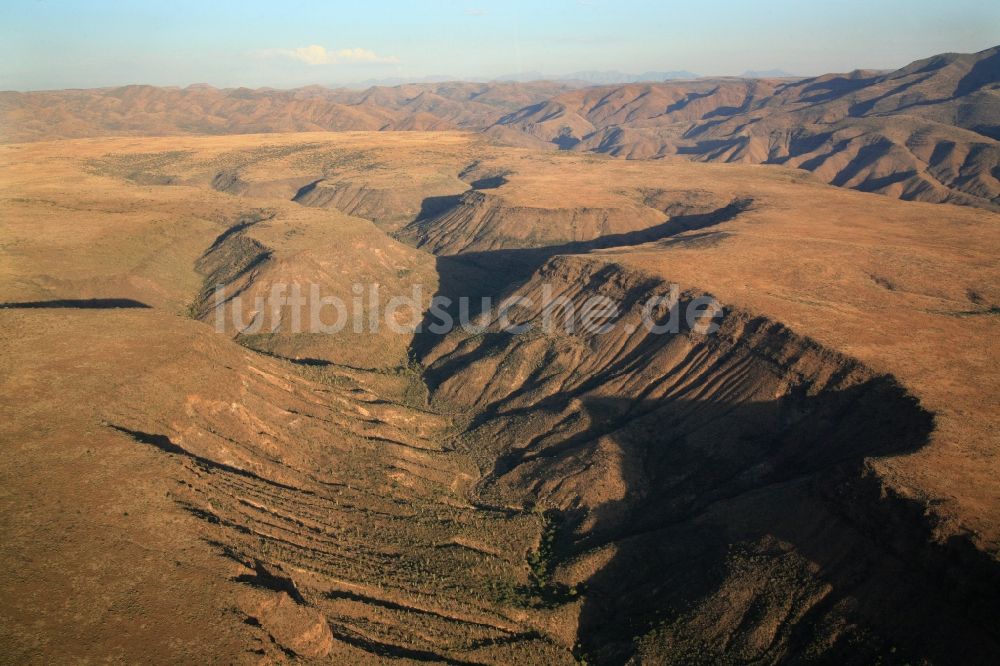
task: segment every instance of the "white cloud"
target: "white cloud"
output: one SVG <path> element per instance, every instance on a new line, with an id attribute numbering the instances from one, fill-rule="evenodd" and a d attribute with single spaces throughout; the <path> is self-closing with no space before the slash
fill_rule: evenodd
<path id="1" fill-rule="evenodd" d="M 311 65 L 324 65 L 346 63 L 375 63 L 388 64 L 401 62 L 396 56 L 380 56 L 371 50 L 358 47 L 336 50 L 331 50 L 319 45 L 309 45 L 309 46 L 291 49 L 270 49 L 261 53 L 265 56 L 272 57 L 286 57 L 295 59 Z"/>

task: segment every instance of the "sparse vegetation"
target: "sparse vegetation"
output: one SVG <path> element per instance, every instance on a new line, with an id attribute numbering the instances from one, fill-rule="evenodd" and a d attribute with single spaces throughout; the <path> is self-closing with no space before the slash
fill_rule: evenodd
<path id="1" fill-rule="evenodd" d="M 8 492 L 31 510 L 12 513 L 8 547 L 18 554 L 18 574 L 4 588 L 37 599 L 51 627 L 93 627 L 85 652 L 120 635 L 154 640 L 167 626 L 213 654 L 303 659 L 398 658 L 475 663 L 621 663 L 630 658 L 769 662 L 799 653 L 822 660 L 853 650 L 893 664 L 919 651 L 925 621 L 970 643 L 979 633 L 956 598 L 991 578 L 986 560 L 967 581 L 951 556 L 978 557 L 976 541 L 995 533 L 991 512 L 962 513 L 950 503 L 981 497 L 992 482 L 985 436 L 994 407 L 996 316 L 942 316 L 942 312 L 993 314 L 996 232 L 977 210 L 923 207 L 788 181 L 788 172 L 761 168 L 627 161 L 488 146 L 472 135 L 356 135 L 237 137 L 142 139 L 23 146 L 0 151 L 10 196 L 3 232 L 5 303 L 112 296 L 150 304 L 149 309 L 2 309 L 10 418 L 4 422 Z M 220 333 L 175 313 L 206 321 L 207 286 L 220 280 L 254 297 L 276 283 L 310 279 L 346 294 L 354 280 L 374 280 L 396 294 L 419 282 L 431 292 L 539 295 L 545 283 L 574 302 L 604 294 L 631 307 L 622 320 L 637 321 L 643 298 L 677 280 L 688 299 L 708 288 L 730 305 L 719 336 L 625 334 L 457 332 L 448 337 L 296 333 L 287 329 Z M 474 238 L 457 225 L 440 239 L 475 252 L 437 257 L 398 243 L 368 220 L 288 201 L 302 181 L 334 172 L 376 189 L 404 181 L 418 204 L 468 166 L 474 153 L 484 174 L 503 171 L 493 223 Z M 539 251 L 555 234 L 586 235 L 589 221 L 615 209 L 637 234 L 665 219 L 710 213 L 751 195 L 756 203 L 719 223 L 727 231 L 713 243 L 662 243 L 628 235 L 605 248 L 559 243 L 559 252 Z M 977 532 L 950 532 L 947 552 L 926 538 L 927 516 L 949 511 L 937 530 L 975 523 Z M 214 172 L 236 168 L 244 192 L 222 193 L 210 187 Z M 186 186 L 136 185 L 135 172 L 167 176 Z M 538 319 L 538 298 L 514 312 L 519 322 Z M 949 466 L 950 457 L 982 460 L 985 468 Z M 968 491 L 939 498 L 959 474 Z M 387 220 L 402 199 L 377 199 Z M 22 625 L 31 611 L 13 604 L 9 614 Z M 941 570 L 961 582 L 943 591 Z M 934 600 L 932 615 L 913 599 Z M 536 226 L 511 237 L 503 229 Z"/>

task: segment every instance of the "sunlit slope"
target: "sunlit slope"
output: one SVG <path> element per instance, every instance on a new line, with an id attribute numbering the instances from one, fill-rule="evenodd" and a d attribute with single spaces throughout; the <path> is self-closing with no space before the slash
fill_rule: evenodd
<path id="1" fill-rule="evenodd" d="M 903 202 L 823 185 L 806 173 L 781 167 L 628 161 L 487 145 L 476 135 L 415 132 L 89 140 L 0 146 L 2 421 L 5 544 L 3 641 L 18 661 L 86 658 L 135 660 L 154 644 L 168 660 L 361 662 L 554 663 L 711 659 L 776 663 L 803 653 L 840 661 L 953 656 L 984 662 L 999 654 L 994 627 L 998 543 L 996 461 L 999 217 L 969 208 Z M 480 333 L 302 335 L 281 315 L 275 327 L 251 332 L 234 325 L 231 301 L 216 331 L 215 286 L 254 301 L 297 281 L 349 299 L 355 282 L 380 284 L 385 294 L 518 295 L 537 299 L 547 285 L 573 303 L 603 294 L 622 306 L 621 327 L 604 336 L 578 331 L 508 335 L 495 321 Z M 644 300 L 670 292 L 676 281 L 684 302 L 711 293 L 724 306 L 720 332 L 652 335 L 636 324 Z M 334 196 L 320 208 L 295 201 L 315 182 L 380 194 L 357 208 Z M 519 323 L 538 320 L 537 306 L 515 311 Z"/>

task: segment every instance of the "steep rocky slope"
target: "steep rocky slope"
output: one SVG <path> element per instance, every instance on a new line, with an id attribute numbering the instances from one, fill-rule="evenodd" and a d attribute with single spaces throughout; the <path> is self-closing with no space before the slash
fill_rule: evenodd
<path id="1" fill-rule="evenodd" d="M 251 211 L 241 214 L 228 229 L 220 233 L 194 264 L 204 281 L 201 290 L 193 299 L 188 313 L 239 340 L 245 346 L 279 356 L 317 363 L 336 362 L 369 369 L 407 365 L 408 338 L 387 327 L 380 305 L 401 297 L 411 297 L 413 283 L 433 292 L 437 277 L 424 255 L 387 237 L 369 222 L 337 213 L 314 211 L 292 205 L 281 211 Z M 419 321 L 421 302 L 396 309 L 396 318 L 403 323 Z M 340 313 L 331 306 L 322 309 L 313 306 L 333 297 L 362 305 Z M 295 311 L 275 309 L 274 299 L 302 300 L 303 307 Z M 363 323 L 366 345 L 360 349 L 355 342 Z"/>
<path id="2" fill-rule="evenodd" d="M 215 330 L 203 280 L 240 290 L 251 300 L 275 282 L 308 280 L 348 299 L 354 279 L 389 284 L 404 277 L 433 287 L 432 257 L 396 243 L 365 221 L 274 199 L 268 209 L 248 209 L 242 199 L 205 187 L 139 185 L 93 172 L 92 159 L 124 149 L 120 142 L 112 148 L 81 144 L 70 161 L 63 146 L 33 145 L 30 165 L 4 179 L 3 204 L 11 222 L 4 229 L 3 331 L 1 444 L 5 538 L 0 555 L 9 564 L 0 581 L 6 599 L 0 637 L 10 658 L 22 662 L 106 658 L 140 660 L 154 648 L 163 660 L 382 662 L 390 658 L 489 664 L 540 658 L 549 663 L 571 663 L 571 638 L 555 639 L 543 613 L 523 608 L 504 595 L 529 581 L 525 556 L 541 534 L 541 520 L 531 512 L 494 510 L 469 503 L 466 490 L 479 474 L 466 455 L 448 448 L 451 421 L 427 408 L 424 384 L 406 362 L 407 336 L 352 335 L 348 346 L 327 335 L 302 349 L 299 335 L 283 326 L 271 331 L 264 354 L 259 340 Z M 66 272 L 62 280 L 46 278 L 58 267 Z"/>
<path id="3" fill-rule="evenodd" d="M 535 218 L 513 214 L 521 207 L 575 200 L 593 205 L 599 191 L 610 201 L 629 196 L 660 214 L 656 224 L 629 232 L 554 244 L 440 254 L 437 261 L 442 294 L 494 294 L 496 285 L 527 278 L 553 255 L 598 252 L 661 278 L 710 291 L 725 301 L 786 324 L 902 380 L 940 417 L 935 435 L 943 445 L 883 468 L 883 473 L 946 500 L 937 505 L 949 530 L 970 529 L 983 549 L 996 548 L 1000 527 L 986 508 L 1000 499 L 991 487 L 989 466 L 973 462 L 995 458 L 991 431 L 996 421 L 997 402 L 983 399 L 997 381 L 991 360 L 993 331 L 1000 279 L 993 255 L 997 231 L 995 214 L 969 209 L 918 204 L 901 205 L 886 198 L 869 196 L 816 184 L 808 174 L 774 167 L 746 166 L 602 160 L 569 152 L 535 156 L 521 155 L 511 163 L 506 183 L 486 192 L 509 202 L 503 226 L 532 230 Z M 447 238 L 458 249 L 470 242 L 465 229 Z M 446 213 L 419 225 L 426 230 L 449 218 Z M 962 499 L 947 489 L 963 484 Z M 478 238 L 482 244 L 503 243 L 502 239 Z M 565 205 L 561 214 L 571 218 L 573 205 Z M 951 521 L 963 515 L 964 529 Z"/>
<path id="4" fill-rule="evenodd" d="M 439 255 L 487 253 L 499 250 L 525 250 L 505 255 L 513 261 L 531 261 L 558 252 L 578 253 L 599 247 L 637 244 L 713 223 L 748 204 L 750 199 L 734 191 L 724 194 L 701 187 L 689 188 L 665 185 L 663 165 L 645 164 L 641 168 L 592 157 L 578 159 L 546 156 L 523 150 L 496 150 L 486 153 L 458 174 L 470 187 L 459 196 L 441 197 L 434 207 L 398 231 L 397 237 Z M 547 248 L 539 254 L 531 249 Z"/>

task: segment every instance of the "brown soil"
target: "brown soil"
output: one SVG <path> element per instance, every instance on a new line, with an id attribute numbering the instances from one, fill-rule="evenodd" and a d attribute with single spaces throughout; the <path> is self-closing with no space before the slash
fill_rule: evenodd
<path id="1" fill-rule="evenodd" d="M 785 663 L 810 659 L 854 663 L 989 663 L 999 658 L 1000 494 L 994 473 L 997 459 L 1000 216 L 983 210 L 898 201 L 823 185 L 807 174 L 782 167 L 632 161 L 489 145 L 476 134 L 409 132 L 82 140 L 0 145 L 0 348 L 0 477 L 3 524 L 0 641 L 9 662 L 112 661 L 407 663 Z M 353 282 L 378 281 L 389 295 L 423 284 L 427 295 L 538 295 L 546 283 L 573 304 L 601 294 L 623 304 L 614 332 L 503 333 L 495 321 L 481 333 L 296 335 L 283 320 L 265 335 L 213 329 L 212 290 L 219 283 L 252 297 L 297 280 L 346 296 Z M 683 304 L 708 292 L 724 305 L 720 332 L 653 335 L 636 326 L 643 302 L 680 284 Z M 339 192 L 386 192 L 359 203 L 347 194 L 301 206 L 302 187 L 317 180 Z M 514 310 L 514 322 L 538 321 L 537 306 Z M 401 227 L 400 237 L 436 250 L 436 256 L 386 235 Z M 392 179 L 410 184 L 392 196 Z"/>

